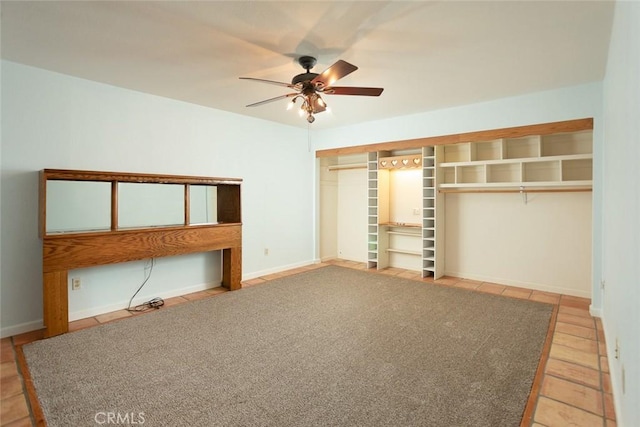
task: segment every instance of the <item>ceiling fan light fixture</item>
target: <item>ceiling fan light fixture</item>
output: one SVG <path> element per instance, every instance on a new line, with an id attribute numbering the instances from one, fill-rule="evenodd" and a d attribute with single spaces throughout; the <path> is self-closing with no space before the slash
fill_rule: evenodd
<path id="1" fill-rule="evenodd" d="M 384 88 L 352 87 L 332 87 L 333 83 L 359 68 L 342 60 L 339 60 L 319 74 L 310 71 L 316 63 L 316 59 L 309 56 L 303 56 L 298 59 L 299 64 L 304 68 L 306 72 L 293 77 L 291 83 L 286 83 L 269 80 L 246 77 L 240 77 L 241 79 L 250 80 L 282 86 L 295 90 L 294 92 L 247 105 L 247 107 L 253 107 L 281 99 L 293 97 L 291 102 L 287 103 L 287 110 L 291 110 L 299 97 L 301 101 L 301 105 L 298 111 L 301 117 L 306 116 L 307 121 L 312 124 L 315 120 L 314 115 L 329 110 L 327 104 L 320 94 L 339 95 L 379 96 Z"/>

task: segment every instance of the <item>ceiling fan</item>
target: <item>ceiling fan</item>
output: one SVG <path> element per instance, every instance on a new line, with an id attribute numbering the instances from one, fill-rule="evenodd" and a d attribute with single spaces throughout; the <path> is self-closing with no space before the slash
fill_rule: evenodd
<path id="1" fill-rule="evenodd" d="M 256 81 L 285 87 L 295 90 L 294 92 L 247 105 L 247 107 L 254 107 L 282 99 L 293 98 L 288 106 L 289 110 L 299 98 L 302 102 L 300 111 L 301 115 L 306 114 L 306 118 L 309 123 L 313 123 L 315 119 L 313 115 L 326 110 L 327 106 L 320 94 L 336 95 L 378 96 L 383 92 L 382 88 L 332 86 L 335 82 L 358 69 L 359 68 L 343 60 L 339 60 L 319 74 L 310 71 L 316 64 L 316 58 L 309 56 L 303 56 L 298 59 L 299 64 L 307 71 L 293 77 L 291 83 L 287 83 L 241 76 L 240 79 Z"/>

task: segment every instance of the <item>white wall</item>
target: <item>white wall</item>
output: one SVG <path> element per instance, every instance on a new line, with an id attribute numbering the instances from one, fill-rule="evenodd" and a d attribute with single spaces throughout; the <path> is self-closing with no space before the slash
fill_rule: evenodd
<path id="1" fill-rule="evenodd" d="M 316 131 L 313 136 L 313 148 L 318 150 L 400 140 L 452 134 L 509 127 L 568 120 L 590 117 L 596 117 L 596 128 L 601 115 L 601 82 L 582 85 L 501 99 L 480 103 L 411 115 L 356 125 Z M 594 142 L 601 145 L 601 136 L 594 133 Z"/>
<path id="2" fill-rule="evenodd" d="M 389 216 L 390 222 L 405 223 L 421 223 L 422 217 L 422 168 L 414 168 L 412 169 L 390 169 L 389 178 Z M 417 250 L 421 250 L 421 245 L 417 245 Z M 417 208 L 419 213 L 414 213 Z"/>
<path id="3" fill-rule="evenodd" d="M 313 153 L 309 152 L 306 130 L 289 127 L 62 75 L 10 62 L 2 61 L 2 162 L 1 201 L 2 211 L 1 332 L 5 336 L 41 327 L 42 311 L 41 244 L 38 238 L 38 171 L 44 168 L 56 168 L 231 177 L 242 177 L 243 257 L 243 278 L 247 278 L 313 262 Z M 145 261 L 73 271 L 70 276 L 82 276 L 83 290 L 70 292 L 70 308 L 73 319 L 123 307 L 144 279 Z M 170 295 L 217 285 L 221 276 L 219 254 L 199 254 L 158 260 L 151 279 L 140 294 L 141 298 Z M 269 248 L 269 256 L 264 256 L 264 248 Z"/>
<path id="4" fill-rule="evenodd" d="M 338 175 L 337 171 L 330 171 L 328 168 L 329 163 L 327 158 L 317 160 L 318 197 L 318 212 L 317 228 L 316 232 L 318 236 L 317 242 L 318 246 L 316 250 L 321 261 L 337 258 L 338 249 L 337 238 L 338 210 Z"/>
<path id="5" fill-rule="evenodd" d="M 367 258 L 366 246 L 367 236 L 367 169 L 350 169 L 337 171 L 338 176 L 337 201 L 337 257 L 344 259 L 361 262 L 366 262 Z"/>
<path id="6" fill-rule="evenodd" d="M 318 199 L 318 229 L 316 229 L 318 246 L 316 250 L 320 260 L 325 260 L 339 258 L 362 262 L 366 262 L 367 222 L 367 188 L 366 155 L 359 154 L 337 157 L 317 159 Z M 347 169 L 330 169 L 335 166 Z"/>
<path id="7" fill-rule="evenodd" d="M 603 202 L 604 206 L 603 261 L 604 278 L 606 282 L 603 294 L 603 323 L 605 331 L 618 426 L 640 426 L 640 189 L 640 2 L 617 2 L 616 6 L 606 74 L 603 87 L 604 99 L 604 166 L 605 180 Z M 616 338 L 620 347 L 620 359 L 613 358 Z M 626 380 L 623 388 L 623 371 Z"/>
<path id="8" fill-rule="evenodd" d="M 591 193 L 528 193 L 526 205 L 521 194 L 447 194 L 445 198 L 445 273 L 449 275 L 590 298 L 591 294 L 591 255 L 592 251 L 591 228 Z"/>

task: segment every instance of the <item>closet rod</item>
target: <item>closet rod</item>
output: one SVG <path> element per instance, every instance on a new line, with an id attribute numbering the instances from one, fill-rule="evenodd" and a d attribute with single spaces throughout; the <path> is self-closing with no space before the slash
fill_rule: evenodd
<path id="1" fill-rule="evenodd" d="M 524 188 L 524 189 L 465 189 L 461 190 L 455 189 L 439 189 L 438 191 L 441 193 L 523 193 L 536 193 L 559 192 L 590 192 L 593 190 L 590 188 L 577 188 L 569 189 L 571 188 L 543 189 L 528 189 Z"/>
<path id="2" fill-rule="evenodd" d="M 330 171 L 340 170 L 359 169 L 367 169 L 367 164 L 346 164 L 342 165 L 331 165 L 326 168 Z"/>

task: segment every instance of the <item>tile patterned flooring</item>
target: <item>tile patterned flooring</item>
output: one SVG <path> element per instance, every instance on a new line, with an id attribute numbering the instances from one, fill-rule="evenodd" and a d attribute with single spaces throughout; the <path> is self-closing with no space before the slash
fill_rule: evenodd
<path id="1" fill-rule="evenodd" d="M 604 333 L 600 319 L 591 317 L 588 311 L 590 300 L 582 298 L 451 277 L 445 277 L 435 281 L 431 278 L 421 279 L 419 273 L 396 268 L 389 268 L 376 273 L 435 283 L 444 286 L 450 286 L 511 297 L 556 304 L 558 308 L 554 332 L 549 353 L 543 373 L 533 388 L 534 409 L 530 416 L 525 415 L 522 426 L 545 427 L 566 426 L 570 425 L 608 427 L 616 426 Z M 16 356 L 19 346 L 42 338 L 43 330 L 1 339 L 1 388 L 0 427 L 41 426 L 30 405 Z M 366 264 L 350 261 L 335 260 L 325 263 L 312 265 L 244 281 L 243 286 L 256 286 L 273 279 L 306 271 L 332 264 L 355 269 L 366 270 Z M 136 315 L 123 310 L 70 322 L 70 331 L 82 329 Z M 181 304 L 227 292 L 222 288 L 216 288 L 165 300 L 165 306 Z"/>

